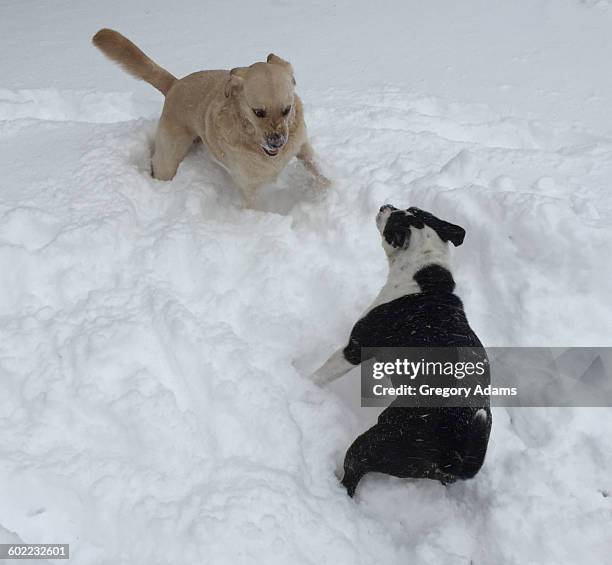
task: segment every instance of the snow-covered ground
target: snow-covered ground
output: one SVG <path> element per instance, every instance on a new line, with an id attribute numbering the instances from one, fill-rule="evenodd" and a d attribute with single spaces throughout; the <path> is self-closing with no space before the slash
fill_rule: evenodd
<path id="1" fill-rule="evenodd" d="M 612 552 L 612 409 L 496 409 L 488 459 L 477 479 L 447 488 L 433 482 L 367 476 L 351 501 L 334 476 L 349 443 L 376 415 L 358 406 L 358 373 L 353 371 L 330 390 L 317 389 L 305 377 L 345 340 L 348 330 L 385 281 L 386 265 L 373 218 L 382 202 L 422 207 L 467 228 L 466 244 L 454 250 L 455 273 L 470 322 L 486 345 L 610 345 L 612 336 L 612 269 L 608 260 L 612 232 L 612 71 L 612 8 L 607 1 L 560 0 L 389 2 L 159 2 L 5 2 L 0 7 L 0 510 L 0 541 L 71 543 L 72 561 L 80 565 L 189 564 L 595 564 L 610 563 Z M 120 29 L 174 73 L 251 63 L 273 50 L 293 62 L 314 146 L 334 184 L 325 198 L 312 193 L 306 173 L 294 162 L 254 210 L 242 210 L 238 192 L 198 146 L 170 183 L 149 178 L 150 144 L 162 101 L 154 90 L 126 76 L 89 46 L 89 37 L 102 25 Z"/>

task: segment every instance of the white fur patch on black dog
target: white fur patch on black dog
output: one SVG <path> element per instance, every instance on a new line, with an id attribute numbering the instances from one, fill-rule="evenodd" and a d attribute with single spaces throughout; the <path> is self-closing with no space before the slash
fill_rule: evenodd
<path id="1" fill-rule="evenodd" d="M 403 210 L 387 205 L 381 208 L 376 220 L 389 261 L 389 276 L 387 282 L 370 308 L 353 328 L 347 345 L 335 353 L 312 377 L 321 385 L 341 376 L 362 361 L 361 348 L 368 347 L 482 347 L 481 343 L 469 325 L 460 299 L 454 293 L 455 284 L 448 262 L 448 241 L 457 246 L 463 242 L 465 231 L 461 227 L 442 220 L 418 208 Z M 361 478 L 368 472 L 379 472 L 399 477 L 428 478 L 448 483 L 473 477 L 483 464 L 492 422 L 489 406 L 468 407 L 420 408 L 399 407 L 393 403 L 380 414 L 377 424 L 356 439 L 346 453 L 342 483 L 352 497 Z"/>

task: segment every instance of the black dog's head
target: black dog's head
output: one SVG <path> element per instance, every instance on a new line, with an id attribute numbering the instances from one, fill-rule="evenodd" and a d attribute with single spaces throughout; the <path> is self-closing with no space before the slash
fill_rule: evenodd
<path id="1" fill-rule="evenodd" d="M 441 249 L 446 247 L 447 242 L 452 242 L 454 246 L 462 245 L 465 235 L 465 230 L 459 226 L 440 219 L 430 213 L 415 207 L 411 207 L 406 210 L 400 210 L 388 204 L 381 207 L 376 219 L 377 226 L 383 239 L 383 246 L 389 256 L 401 250 L 409 250 L 416 253 L 432 251 L 437 247 Z"/>

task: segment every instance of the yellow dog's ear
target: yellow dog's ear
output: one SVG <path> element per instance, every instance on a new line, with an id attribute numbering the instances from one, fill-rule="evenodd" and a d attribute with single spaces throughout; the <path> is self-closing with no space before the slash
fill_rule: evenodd
<path id="1" fill-rule="evenodd" d="M 230 73 L 230 77 L 225 86 L 224 92 L 226 97 L 230 97 L 233 93 L 243 88 L 243 81 L 245 76 L 248 69 L 244 67 L 238 67 L 231 69 Z"/>
<path id="2" fill-rule="evenodd" d="M 291 64 L 287 61 L 283 59 L 272 53 L 267 56 L 266 62 L 269 64 L 273 64 L 278 65 L 282 67 L 287 70 L 291 76 L 294 86 L 296 83 L 294 76 L 294 72 Z"/>

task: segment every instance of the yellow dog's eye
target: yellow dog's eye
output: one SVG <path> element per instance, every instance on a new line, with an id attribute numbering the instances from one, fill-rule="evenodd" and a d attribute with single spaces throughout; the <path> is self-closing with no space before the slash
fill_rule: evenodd
<path id="1" fill-rule="evenodd" d="M 287 116 L 289 113 L 291 109 L 291 106 L 287 106 L 282 112 L 282 115 L 285 116 Z"/>
<path id="2" fill-rule="evenodd" d="M 259 118 L 265 118 L 266 116 L 266 111 L 262 109 L 253 109 L 254 114 Z"/>

